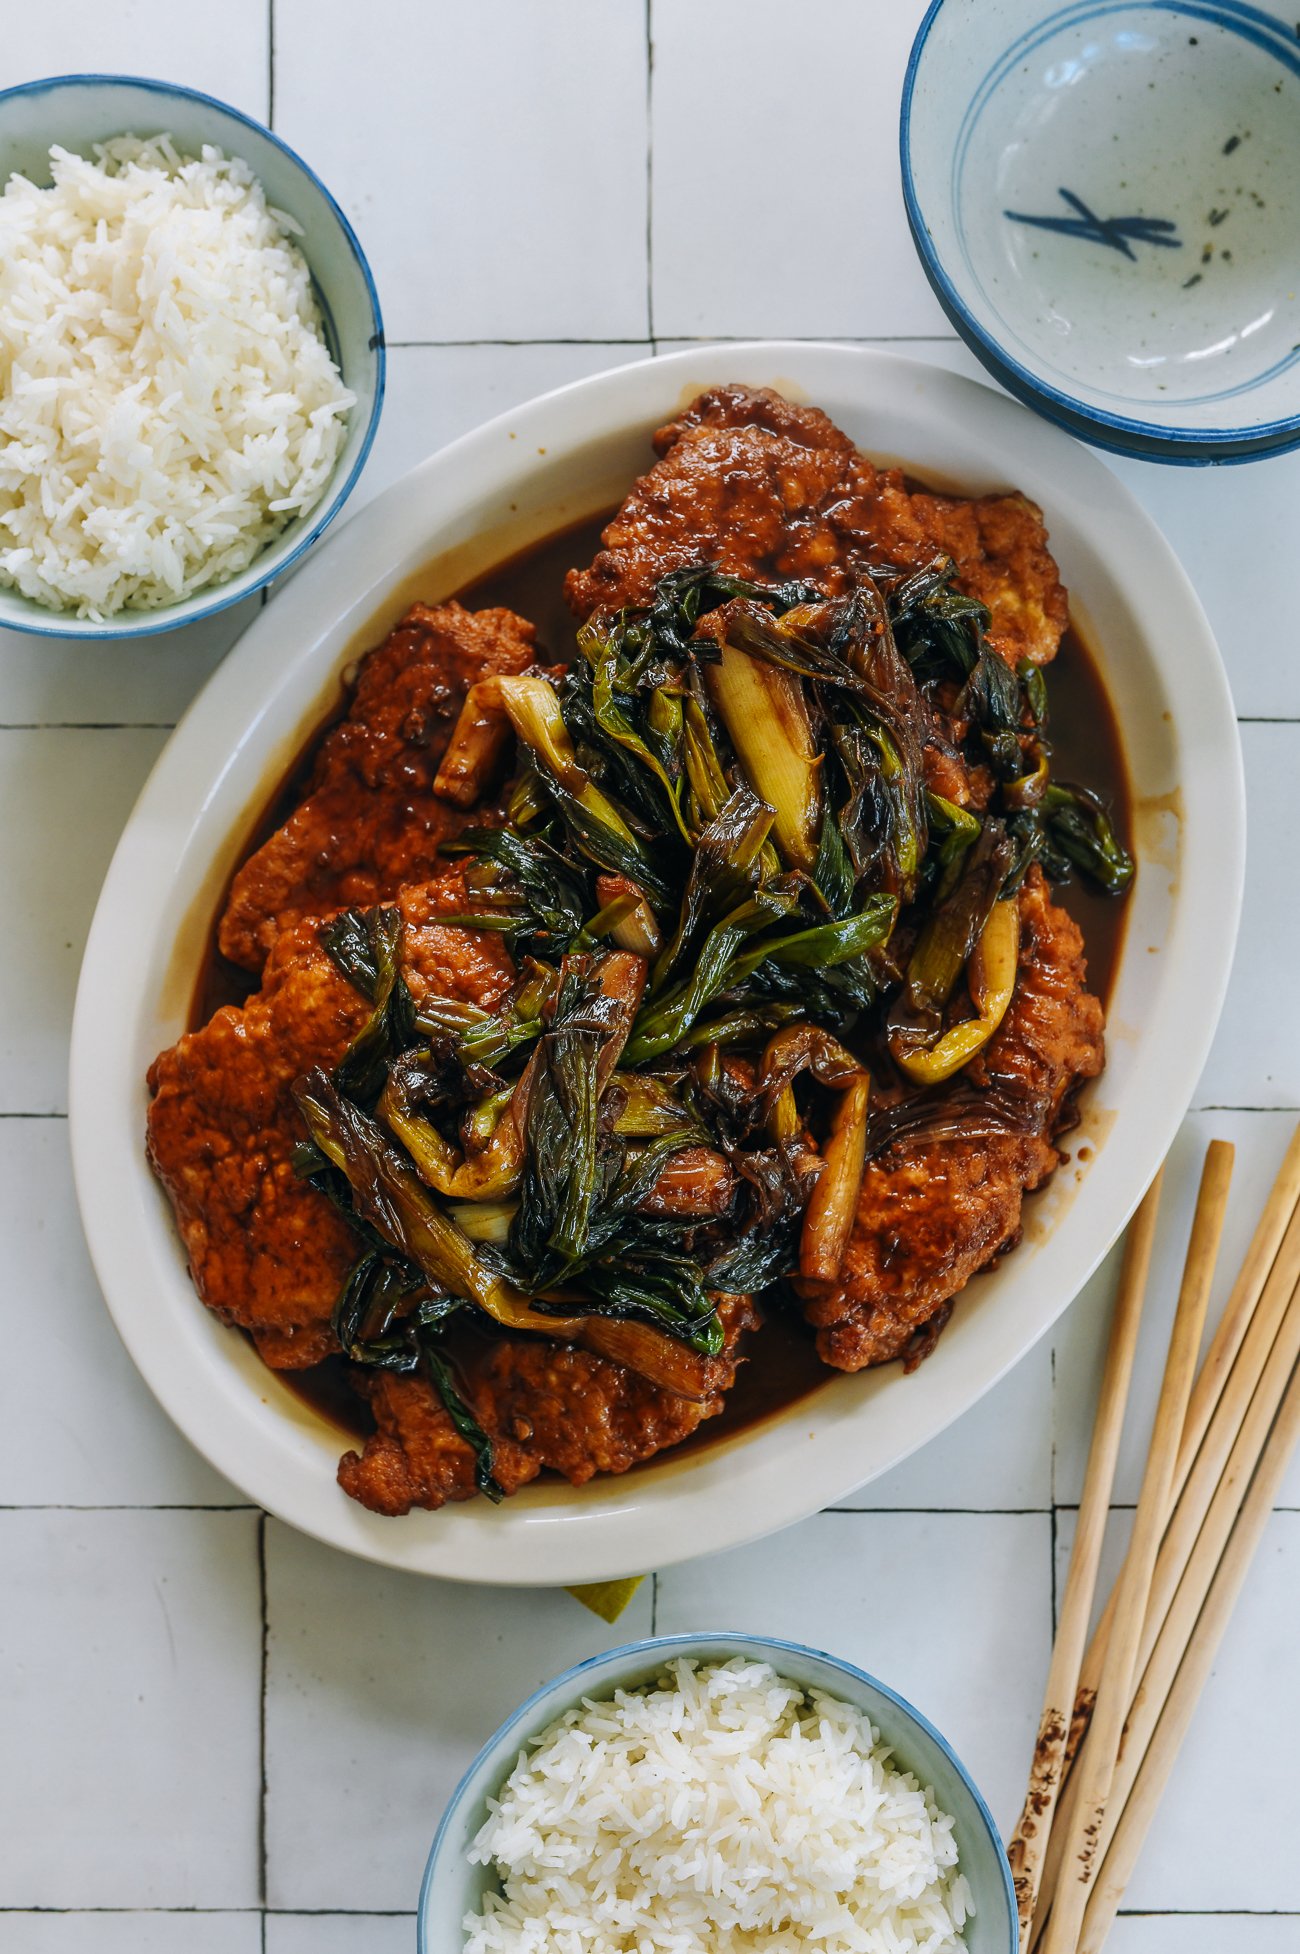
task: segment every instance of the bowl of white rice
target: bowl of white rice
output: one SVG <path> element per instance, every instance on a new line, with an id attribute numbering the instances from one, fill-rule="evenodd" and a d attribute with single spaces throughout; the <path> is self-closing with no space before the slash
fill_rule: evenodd
<path id="1" fill-rule="evenodd" d="M 968 1773 L 942 1736 L 905 1700 L 853 1665 L 801 1645 L 737 1633 L 656 1637 L 584 1661 L 536 1693 L 490 1739 L 452 1796 L 429 1856 L 418 1912 L 419 1954 L 752 1954 L 1016 1954 L 1017 1928 L 1011 1873 L 989 1811 Z"/>
<path id="2" fill-rule="evenodd" d="M 116 639 L 169 630 L 237 602 L 281 574 L 327 528 L 356 483 L 375 435 L 384 395 L 385 353 L 379 300 L 362 248 L 341 209 L 306 164 L 271 132 L 234 109 L 192 90 L 147 79 L 74 74 L 0 92 L 0 625 L 45 635 Z"/>

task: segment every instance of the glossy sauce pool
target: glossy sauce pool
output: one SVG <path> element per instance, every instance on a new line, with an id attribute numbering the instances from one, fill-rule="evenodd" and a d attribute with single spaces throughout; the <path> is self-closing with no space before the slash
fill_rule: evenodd
<path id="1" fill-rule="evenodd" d="M 1048 672 L 1053 771 L 1058 778 L 1088 784 L 1108 801 L 1119 837 L 1128 845 L 1132 838 L 1131 801 L 1118 730 L 1095 660 L 1078 632 L 1071 628 Z M 721 1413 L 660 1457 L 667 1459 L 720 1443 L 806 1397 L 836 1377 L 816 1356 L 811 1332 L 800 1321 L 782 1312 L 771 1315 L 760 1335 L 748 1337 L 748 1354 Z M 562 596 L 565 571 L 592 560 L 608 515 L 559 532 L 455 593 L 468 608 L 506 607 L 533 621 L 548 657 L 562 656 L 572 641 L 574 623 Z M 1086 943 L 1090 988 L 1108 1004 L 1122 946 L 1128 902 L 1092 893 L 1077 880 L 1055 891 L 1055 898 L 1078 922 Z M 276 1373 L 286 1386 L 351 1438 L 362 1439 L 372 1428 L 366 1410 L 352 1393 L 343 1359 L 334 1359 L 306 1371 Z M 223 958 L 215 946 L 216 916 L 190 1013 L 190 1027 L 205 1023 L 217 1006 L 243 1002 L 256 981 Z M 285 819 L 297 801 L 318 740 L 346 703 L 341 692 L 338 708 L 314 731 L 301 756 L 250 828 L 241 862 Z M 419 595 L 418 577 L 404 594 L 407 604 Z M 634 1470 L 653 1470 L 653 1459 Z"/>

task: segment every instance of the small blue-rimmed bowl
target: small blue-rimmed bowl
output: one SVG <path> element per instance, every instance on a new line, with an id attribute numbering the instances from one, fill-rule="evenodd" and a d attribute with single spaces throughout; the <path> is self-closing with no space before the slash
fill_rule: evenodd
<path id="1" fill-rule="evenodd" d="M 207 143 L 245 161 L 264 186 L 269 204 L 291 215 L 303 229 L 297 241 L 312 273 L 331 352 L 357 402 L 349 414 L 346 441 L 324 495 L 308 514 L 292 523 L 241 573 L 173 605 L 151 610 L 118 612 L 100 624 L 44 607 L 7 589 L 0 591 L 0 626 L 51 636 L 111 640 L 151 635 L 217 612 L 264 586 L 303 554 L 337 515 L 358 480 L 376 433 L 384 396 L 386 359 L 380 305 L 369 265 L 348 219 L 318 177 L 281 139 L 242 112 L 194 90 L 152 79 L 103 75 L 70 75 L 32 82 L 0 93 L 0 187 L 17 171 L 41 185 L 49 181 L 48 157 L 51 144 L 88 156 L 93 144 L 126 134 L 147 137 L 167 132 L 183 154 L 196 154 Z"/>
<path id="2" fill-rule="evenodd" d="M 584 1698 L 608 1698 L 616 1690 L 654 1683 L 670 1660 L 686 1657 L 717 1664 L 735 1657 L 768 1663 L 783 1677 L 851 1703 L 869 1717 L 899 1764 L 932 1790 L 940 1808 L 952 1815 L 960 1867 L 971 1889 L 975 1910 L 964 1935 L 969 1954 L 1015 1954 L 1018 1936 L 1011 1873 L 991 1815 L 968 1772 L 939 1732 L 903 1698 L 855 1666 L 803 1645 L 748 1634 L 719 1632 L 658 1637 L 627 1645 L 578 1664 L 538 1691 L 505 1722 L 480 1752 L 452 1796 L 433 1843 L 420 1896 L 418 1919 L 418 1954 L 455 1954 L 464 1946 L 463 1922 L 495 1883 L 491 1869 L 469 1863 L 468 1851 L 487 1814 L 487 1798 L 499 1791 L 521 1752 L 552 1723 Z"/>
<path id="3" fill-rule="evenodd" d="M 1252 459 L 1300 445 L 1300 49 L 1296 7 L 1231 0 L 1081 0 L 1053 7 L 1040 0 L 933 0 L 915 40 L 905 80 L 900 131 L 904 195 L 912 232 L 928 277 L 954 326 L 994 376 L 1026 403 L 1096 445 L 1149 459 L 1187 463 Z"/>

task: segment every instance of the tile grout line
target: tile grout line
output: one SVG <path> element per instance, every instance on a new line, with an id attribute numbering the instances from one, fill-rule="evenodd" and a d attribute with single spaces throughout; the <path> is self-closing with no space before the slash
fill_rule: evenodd
<path id="1" fill-rule="evenodd" d="M 276 0 L 268 0 L 267 31 L 268 79 L 267 120 L 268 128 L 275 130 L 276 93 L 275 60 L 276 50 Z"/>
<path id="2" fill-rule="evenodd" d="M 260 1512 L 257 1526 L 257 1549 L 261 1622 L 259 1720 L 258 1855 L 259 1865 L 259 1892 L 262 1911 L 262 1931 L 263 1953 L 265 1949 L 265 1917 L 268 1900 L 267 1801 L 267 1705 L 269 1622 L 266 1544 L 267 1514 Z"/>
<path id="3" fill-rule="evenodd" d="M 1049 1392 L 1050 1440 L 1049 1485 L 1050 1508 L 1049 1517 L 1049 1569 L 1052 1641 L 1054 1647 L 1058 1623 L 1058 1592 L 1057 1569 L 1058 1532 L 1057 1475 L 1057 1448 L 1059 1424 L 1058 1420 L 1057 1351 L 1054 1341 L 1049 1354 L 1050 1388 Z"/>
<path id="4" fill-rule="evenodd" d="M 970 1506 L 966 1507 L 898 1505 L 854 1506 L 839 1504 L 819 1509 L 822 1516 L 887 1517 L 1050 1517 L 1054 1521 L 1060 1514 L 1078 1514 L 1078 1502 L 1064 1501 L 1051 1505 L 1022 1507 Z M 82 1503 L 0 1502 L 0 1513 L 74 1513 L 133 1512 L 256 1513 L 264 1523 L 269 1516 L 252 1502 L 190 1502 L 186 1503 L 157 1501 L 130 1503 Z M 1271 1511 L 1284 1514 L 1300 1514 L 1300 1503 L 1277 1501 Z M 1134 1512 L 1134 1501 L 1111 1501 L 1110 1513 Z"/>
<path id="5" fill-rule="evenodd" d="M 646 260 L 646 306 L 647 336 L 655 353 L 654 290 L 653 238 L 653 118 L 654 72 L 653 0 L 644 0 L 644 14 L 646 57 L 646 167 L 645 178 L 646 200 L 645 238 Z"/>
<path id="6" fill-rule="evenodd" d="M 107 721 L 83 722 L 56 720 L 50 721 L 9 722 L 0 720 L 0 732 L 30 732 L 52 730 L 89 730 L 102 731 L 151 730 L 171 731 L 175 729 L 176 721 L 156 722 L 130 721 L 123 722 Z"/>
<path id="7" fill-rule="evenodd" d="M 638 335 L 610 335 L 597 337 L 569 336 L 520 338 L 438 338 L 405 340 L 386 339 L 387 350 L 426 350 L 476 348 L 521 348 L 565 345 L 580 346 L 643 345 L 657 336 L 653 331 Z M 795 343 L 815 346 L 825 344 L 850 345 L 918 344 L 961 345 L 956 334 L 904 334 L 827 338 L 823 335 L 783 334 L 783 338 Z M 756 330 L 745 333 L 703 335 L 667 334 L 661 338 L 686 345 L 739 344 L 772 336 Z"/>
<path id="8" fill-rule="evenodd" d="M 270 1919 L 326 1919 L 363 1920 L 384 1918 L 414 1921 L 419 1917 L 415 1909 L 355 1908 L 297 1908 L 110 1906 L 91 1907 L 23 1906 L 0 1905 L 0 1918 L 23 1916 L 75 1918 L 108 1916 L 193 1917 L 244 1917 L 257 1914 L 263 1924 Z M 1171 1919 L 1192 1921 L 1206 1919 L 1300 1919 L 1300 1910 L 1230 1907 L 1217 1909 L 1121 1908 L 1119 1917 L 1134 1919 Z"/>
<path id="9" fill-rule="evenodd" d="M 872 1515 L 965 1516 L 1020 1517 L 1045 1515 L 1052 1509 L 1047 1505 L 1012 1507 L 988 1506 L 919 1506 L 913 1505 L 853 1506 L 837 1503 L 819 1510 L 824 1515 L 868 1514 Z"/>
<path id="10" fill-rule="evenodd" d="M 1059 1408 L 1057 1370 L 1057 1348 L 1054 1340 L 1050 1352 L 1050 1443 L 1049 1502 L 1054 1514 L 1057 1502 L 1057 1454 L 1059 1423 L 1058 1414 Z"/>

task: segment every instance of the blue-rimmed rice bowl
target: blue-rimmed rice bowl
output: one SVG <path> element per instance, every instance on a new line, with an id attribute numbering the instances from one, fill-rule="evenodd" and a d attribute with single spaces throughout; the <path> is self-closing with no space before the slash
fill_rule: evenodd
<path id="1" fill-rule="evenodd" d="M 494 1881 L 492 1870 L 469 1862 L 469 1847 L 487 1815 L 487 1799 L 499 1791 L 528 1742 L 584 1698 L 608 1698 L 618 1689 L 652 1684 L 669 1662 L 686 1656 L 714 1664 L 736 1657 L 768 1663 L 783 1677 L 851 1703 L 868 1716 L 900 1765 L 932 1790 L 940 1808 L 953 1816 L 960 1866 L 971 1890 L 975 1909 L 964 1934 L 968 1954 L 1016 1954 L 1016 1912 L 1010 1870 L 991 1815 L 969 1773 L 940 1733 L 904 1699 L 856 1666 L 802 1645 L 748 1634 L 719 1632 L 660 1637 L 633 1643 L 580 1663 L 540 1689 L 501 1726 L 475 1759 L 451 1799 L 434 1840 L 421 1891 L 418 1918 L 418 1954 L 455 1954 L 464 1945 L 463 1920 L 478 1909 Z"/>
<path id="2" fill-rule="evenodd" d="M 17 172 L 42 185 L 49 182 L 48 156 L 52 144 L 88 156 L 94 144 L 125 134 L 147 137 L 168 133 L 182 153 L 197 155 L 205 143 L 245 160 L 264 186 L 269 204 L 289 214 L 302 229 L 298 242 L 311 271 L 331 352 L 357 402 L 350 411 L 345 444 L 323 497 L 307 514 L 289 525 L 242 573 L 169 606 L 136 612 L 121 611 L 99 623 L 38 605 L 10 590 L 0 590 L 0 626 L 46 635 L 107 640 L 153 635 L 219 611 L 264 586 L 302 555 L 338 514 L 358 479 L 376 433 L 384 396 L 385 353 L 381 312 L 372 274 L 354 231 L 333 197 L 302 159 L 269 130 L 241 112 L 197 91 L 153 79 L 92 74 L 50 78 L 0 92 L 0 186 Z"/>

